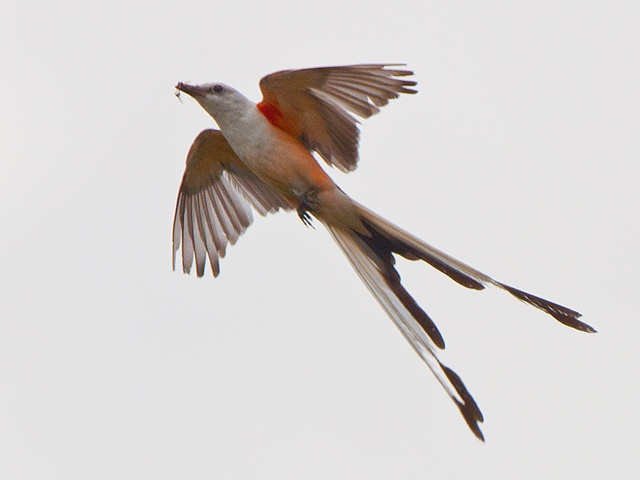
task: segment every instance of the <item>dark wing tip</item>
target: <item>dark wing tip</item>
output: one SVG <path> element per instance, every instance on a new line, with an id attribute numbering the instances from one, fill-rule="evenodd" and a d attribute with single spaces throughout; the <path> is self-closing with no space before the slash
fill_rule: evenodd
<path id="1" fill-rule="evenodd" d="M 411 94 L 415 94 L 419 91 L 418 90 L 411 87 L 415 87 L 417 86 L 417 82 L 415 81 L 401 80 L 402 86 L 399 92 L 402 93 Z"/>
<path id="2" fill-rule="evenodd" d="M 398 69 L 390 69 L 386 67 L 406 66 L 406 64 L 400 63 L 398 64 L 384 64 L 382 70 L 383 72 L 391 77 L 402 77 L 411 76 L 415 74 L 412 70 Z M 414 94 L 418 93 L 416 89 L 409 87 L 413 87 L 417 86 L 417 81 L 411 80 L 400 79 L 396 80 L 400 83 L 401 86 L 398 93 Z"/>

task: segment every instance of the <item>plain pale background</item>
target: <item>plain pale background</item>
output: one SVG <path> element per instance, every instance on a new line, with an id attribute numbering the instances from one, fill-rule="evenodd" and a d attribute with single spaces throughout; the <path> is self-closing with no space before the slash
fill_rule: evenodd
<path id="1" fill-rule="evenodd" d="M 640 11 L 636 2 L 535 1 L 509 2 L 207 1 L 160 5 L 156 2 L 9 2 L 0 16 L 0 479 L 378 479 L 401 478 L 499 479 L 635 478 L 640 468 L 640 369 L 637 279 L 639 272 L 638 196 Z M 574 331 L 499 291 L 467 291 L 424 264 L 399 263 L 406 285 L 437 322 L 449 346 L 441 358 L 463 377 L 484 412 L 486 444 L 479 443 L 429 372 L 375 302 L 324 230 L 305 229 L 295 214 L 260 217 L 221 263 L 222 276 L 199 279 L 171 270 L 171 228 L 174 204 L 187 150 L 199 131 L 215 124 L 192 99 L 173 97 L 176 81 L 223 81 L 259 101 L 258 79 L 279 69 L 367 62 L 407 62 L 419 84 L 419 94 L 396 100 L 362 126 L 360 168 L 348 177 L 333 169 L 332 175 L 350 195 L 419 236 L 498 279 L 579 310 L 601 333 L 589 335 Z"/>

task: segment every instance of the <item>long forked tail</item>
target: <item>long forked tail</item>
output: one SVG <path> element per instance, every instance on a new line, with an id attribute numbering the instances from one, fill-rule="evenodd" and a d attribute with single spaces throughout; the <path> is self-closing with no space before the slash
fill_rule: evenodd
<path id="1" fill-rule="evenodd" d="M 586 332 L 596 332 L 592 327 L 578 320 L 581 314 L 570 309 L 499 282 L 450 256 L 385 220 L 363 206 L 354 202 L 361 225 L 354 228 L 335 226 L 330 222 L 323 222 L 360 277 L 414 349 L 429 367 L 459 409 L 470 428 L 479 439 L 484 440 L 479 424 L 484 419 L 476 403 L 457 374 L 439 361 L 436 355 L 437 349 L 445 346 L 443 338 L 435 324 L 402 285 L 400 277 L 394 266 L 395 262 L 393 254 L 398 254 L 410 260 L 423 260 L 465 287 L 479 290 L 490 284 L 505 290 L 517 298 L 546 312 L 565 325 Z"/>
<path id="2" fill-rule="evenodd" d="M 465 287 L 479 290 L 488 285 L 493 285 L 507 291 L 518 299 L 547 313 L 561 323 L 572 328 L 589 333 L 597 333 L 594 328 L 578 319 L 581 313 L 497 281 L 487 275 L 452 257 L 396 226 L 387 221 L 360 204 L 356 204 L 361 220 L 371 235 L 368 241 L 363 236 L 363 241 L 398 254 L 412 260 L 423 260 Z"/>

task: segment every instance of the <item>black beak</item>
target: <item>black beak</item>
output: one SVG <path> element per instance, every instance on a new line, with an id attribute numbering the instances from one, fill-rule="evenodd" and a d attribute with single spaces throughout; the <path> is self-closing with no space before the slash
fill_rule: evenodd
<path id="1" fill-rule="evenodd" d="M 183 92 L 191 96 L 196 99 L 199 98 L 204 97 L 206 93 L 205 89 L 199 86 L 190 85 L 182 83 L 183 82 L 178 82 L 175 88 L 179 91 Z"/>

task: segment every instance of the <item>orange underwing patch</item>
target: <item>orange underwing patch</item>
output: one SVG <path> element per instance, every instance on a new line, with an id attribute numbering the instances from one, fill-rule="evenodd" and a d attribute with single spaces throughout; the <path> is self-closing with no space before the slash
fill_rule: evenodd
<path id="1" fill-rule="evenodd" d="M 264 101 L 257 104 L 258 110 L 267 118 L 269 122 L 275 126 L 280 128 L 282 127 L 281 122 L 283 115 L 279 108 L 275 105 L 270 103 L 265 103 Z"/>

